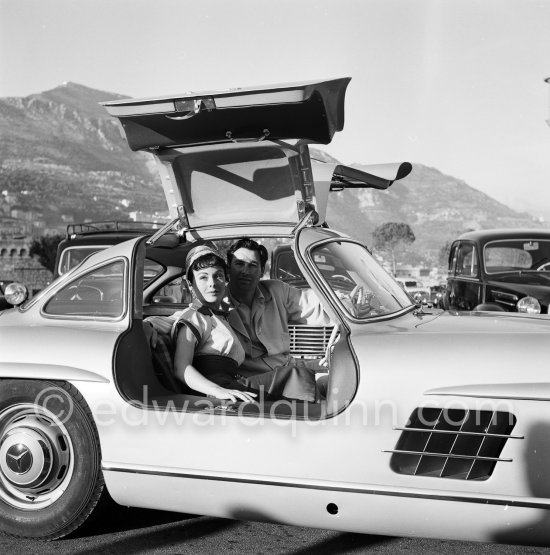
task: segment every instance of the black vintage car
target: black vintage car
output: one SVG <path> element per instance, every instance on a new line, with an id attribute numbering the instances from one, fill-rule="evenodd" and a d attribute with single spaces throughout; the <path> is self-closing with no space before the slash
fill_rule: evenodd
<path id="1" fill-rule="evenodd" d="M 92 253 L 99 251 L 141 235 L 150 235 L 163 225 L 155 222 L 123 221 L 97 221 L 68 225 L 66 238 L 59 243 L 57 251 L 54 273 L 54 278 L 65 273 L 78 264 Z"/>
<path id="2" fill-rule="evenodd" d="M 11 280 L 0 280 L 0 310 L 11 307 L 11 304 L 7 302 L 4 295 L 4 291 L 6 287 L 10 282 L 11 284 Z"/>
<path id="3" fill-rule="evenodd" d="M 549 313 L 550 297 L 550 230 L 495 229 L 469 232 L 462 235 L 452 243 L 449 258 L 449 271 L 445 302 L 446 308 L 458 310 L 491 310 L 520 312 L 534 314 L 545 314 Z"/>

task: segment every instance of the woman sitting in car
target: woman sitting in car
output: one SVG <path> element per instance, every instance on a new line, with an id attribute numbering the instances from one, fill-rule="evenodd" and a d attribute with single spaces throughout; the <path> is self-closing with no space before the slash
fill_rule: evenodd
<path id="1" fill-rule="evenodd" d="M 237 368 L 244 361 L 245 353 L 239 341 L 235 336 L 226 319 L 228 308 L 223 301 L 226 292 L 227 268 L 225 261 L 215 249 L 206 245 L 201 245 L 189 251 L 186 261 L 186 276 L 193 289 L 195 299 L 189 308 L 183 311 L 175 325 L 176 333 L 176 347 L 174 362 L 176 376 L 192 390 L 221 399 L 254 401 L 255 394 L 236 379 Z"/>

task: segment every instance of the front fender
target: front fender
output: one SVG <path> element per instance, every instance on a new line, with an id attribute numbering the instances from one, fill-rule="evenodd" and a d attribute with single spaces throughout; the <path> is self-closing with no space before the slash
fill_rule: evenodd
<path id="1" fill-rule="evenodd" d="M 34 379 L 48 380 L 79 381 L 109 383 L 109 380 L 99 374 L 78 368 L 67 366 L 51 364 L 38 364 L 9 362 L 11 363 L 0 363 L 0 379 L 7 378 Z"/>

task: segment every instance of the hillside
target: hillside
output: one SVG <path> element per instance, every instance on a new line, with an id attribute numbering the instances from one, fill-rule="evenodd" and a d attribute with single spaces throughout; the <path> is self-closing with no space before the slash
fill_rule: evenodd
<path id="1" fill-rule="evenodd" d="M 131 212 L 143 212 L 147 218 L 166 213 L 166 204 L 152 158 L 148 153 L 132 153 L 121 136 L 117 124 L 98 103 L 102 101 L 125 98 L 118 94 L 94 90 L 74 83 L 67 83 L 52 90 L 22 98 L 0 98 L 0 221 L 14 215 L 15 210 L 44 222 L 44 229 L 62 231 L 68 221 L 127 219 Z M 428 262 L 435 261 L 442 247 L 463 230 L 494 227 L 541 227 L 529 214 L 516 212 L 456 178 L 442 174 L 437 169 L 415 164 L 412 174 L 386 191 L 352 190 L 332 194 L 327 217 L 331 226 L 369 243 L 375 226 L 388 221 L 406 222 L 411 226 L 417 238 L 410 255 L 418 262 L 422 257 Z M 312 148 L 314 157 L 330 160 L 330 155 Z"/>
<path id="2" fill-rule="evenodd" d="M 123 97 L 112 93 L 106 93 L 69 83 L 50 91 L 21 98 L 0 98 L 0 190 L 16 195 L 18 209 L 40 211 L 48 226 L 54 226 L 61 221 L 61 215 L 67 215 L 78 221 L 85 219 L 106 219 L 124 216 L 133 210 L 166 211 L 166 205 L 150 155 L 131 152 L 122 138 L 117 124 L 97 102 Z"/>
<path id="3" fill-rule="evenodd" d="M 328 221 L 335 228 L 354 230 L 354 235 L 370 244 L 372 231 L 380 224 L 390 221 L 409 223 L 416 236 L 414 250 L 427 255 L 431 258 L 437 257 L 439 249 L 462 232 L 469 229 L 525 227 L 543 227 L 530 214 L 517 212 L 458 179 L 443 174 L 436 169 L 414 163 L 412 172 L 407 178 L 395 183 L 386 191 L 364 190 L 352 190 L 333 193 L 327 216 Z M 356 164 L 354 166 L 361 169 L 362 165 Z"/>

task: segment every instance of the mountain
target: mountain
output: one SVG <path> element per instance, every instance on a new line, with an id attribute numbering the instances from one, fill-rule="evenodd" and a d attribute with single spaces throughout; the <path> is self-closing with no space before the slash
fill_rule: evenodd
<path id="1" fill-rule="evenodd" d="M 0 190 L 15 199 L 15 204 L 20 211 L 36 211 L 49 228 L 62 224 L 63 217 L 75 220 L 125 218 L 129 212 L 140 210 L 166 212 L 166 204 L 151 156 L 145 153 L 132 153 L 122 137 L 117 124 L 97 102 L 125 98 L 121 95 L 94 90 L 77 84 L 68 83 L 50 91 L 21 98 L 0 98 Z M 12 199 L 11 211 L 15 205 Z"/>
<path id="2" fill-rule="evenodd" d="M 26 218 L 34 223 L 41 222 L 42 228 L 33 227 L 32 232 L 57 230 L 61 233 L 69 221 L 128 219 L 130 213 L 143 212 L 142 219 L 151 219 L 167 213 L 167 206 L 151 154 L 131 152 L 122 137 L 116 120 L 110 117 L 99 102 L 125 98 L 119 94 L 95 90 L 75 83 L 66 83 L 54 89 L 22 98 L 0 98 L 0 232 L 6 219 Z M 409 223 L 417 238 L 410 251 L 417 260 L 424 259 L 428 263 L 436 260 L 442 247 L 463 230 L 496 227 L 542 227 L 530 214 L 516 212 L 458 179 L 441 173 L 437 169 L 415 164 L 412 174 L 386 191 L 361 190 L 355 189 L 332 194 L 327 219 L 331 226 L 371 244 L 374 227 L 389 221 Z M 327 161 L 335 160 L 320 149 L 312 149 L 312 156 Z M 363 164 L 353 164 L 361 170 Z"/>
<path id="3" fill-rule="evenodd" d="M 434 168 L 414 163 L 411 175 L 393 184 L 387 191 L 356 189 L 333 193 L 327 212 L 327 219 L 332 227 L 353 231 L 353 235 L 371 244 L 373 230 L 379 225 L 389 221 L 409 223 L 416 237 L 413 250 L 417 252 L 419 258 L 437 260 L 440 249 L 461 233 L 471 229 L 510 228 L 514 227 L 527 228 L 547 227 L 530 214 L 515 211 L 480 191 L 467 185 L 464 181 L 444 174 Z M 368 171 L 366 165 L 352 164 L 356 168 Z"/>

